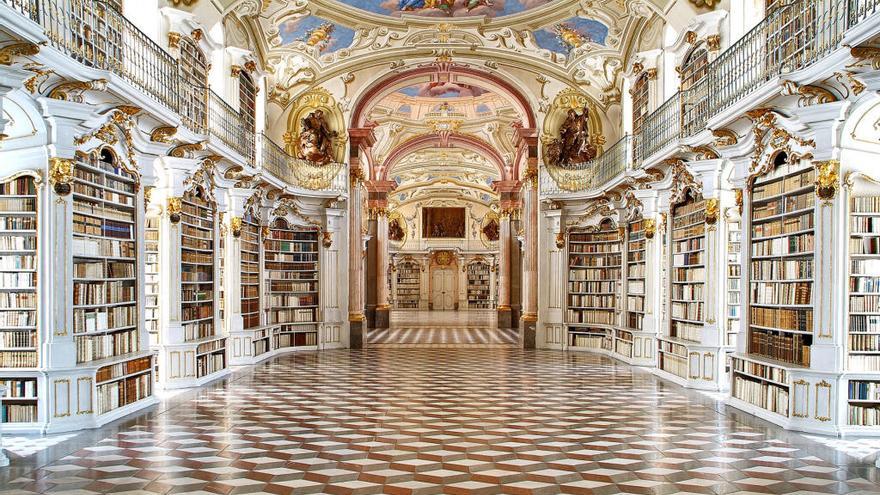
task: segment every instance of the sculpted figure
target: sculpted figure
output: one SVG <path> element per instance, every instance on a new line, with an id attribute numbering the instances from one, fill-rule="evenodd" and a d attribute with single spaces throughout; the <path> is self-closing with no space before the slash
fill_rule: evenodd
<path id="1" fill-rule="evenodd" d="M 569 109 L 565 120 L 560 127 L 559 137 L 548 144 L 546 154 L 548 162 L 552 165 L 563 167 L 585 162 L 595 158 L 597 150 L 591 141 L 589 131 L 589 113 L 587 107 L 584 107 L 579 115 L 575 109 Z"/>
<path id="2" fill-rule="evenodd" d="M 301 120 L 301 125 L 300 134 L 298 138 L 298 158 L 321 164 L 329 163 L 333 158 L 333 141 L 337 136 L 337 132 L 330 130 L 322 110 L 318 109 L 313 112 Z"/>

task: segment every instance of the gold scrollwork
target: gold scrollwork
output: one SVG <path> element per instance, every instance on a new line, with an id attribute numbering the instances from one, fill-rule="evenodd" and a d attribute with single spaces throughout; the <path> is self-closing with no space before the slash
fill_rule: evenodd
<path id="1" fill-rule="evenodd" d="M 230 219 L 230 226 L 233 237 L 238 238 L 241 236 L 243 219 L 237 216 Z"/>
<path id="2" fill-rule="evenodd" d="M 556 235 L 555 240 L 555 244 L 558 249 L 562 249 L 565 247 L 566 241 L 566 236 L 565 232 L 558 232 Z"/>
<path id="3" fill-rule="evenodd" d="M 322 234 L 322 243 L 323 247 L 328 248 L 332 247 L 333 242 L 332 233 L 332 232 L 327 231 L 323 231 Z"/>
<path id="4" fill-rule="evenodd" d="M 55 86 L 48 94 L 49 98 L 65 101 L 77 102 L 81 103 L 83 99 L 82 93 L 88 90 L 102 91 L 106 89 L 107 83 L 106 79 L 103 78 L 90 81 L 71 81 L 63 82 Z"/>
<path id="5" fill-rule="evenodd" d="M 167 200 L 166 212 L 169 216 L 169 220 L 174 224 L 179 223 L 181 219 L 182 203 L 182 197 L 169 197 Z"/>
<path id="6" fill-rule="evenodd" d="M 18 42 L 16 43 L 7 44 L 0 49 L 0 65 L 12 65 L 16 57 L 23 56 L 34 56 L 38 54 L 40 50 L 40 46 L 36 44 L 28 42 Z"/>
<path id="7" fill-rule="evenodd" d="M 54 157 L 49 159 L 49 180 L 52 185 L 55 192 L 60 196 L 66 196 L 72 191 L 73 173 L 73 160 Z"/>
<path id="8" fill-rule="evenodd" d="M 653 239 L 656 233 L 656 221 L 653 219 L 643 219 L 643 227 L 645 234 L 645 239 Z"/>
<path id="9" fill-rule="evenodd" d="M 158 126 L 151 131 L 150 136 L 150 140 L 154 142 L 165 144 L 170 144 L 173 140 L 177 132 L 177 127 L 173 126 Z"/>
<path id="10" fill-rule="evenodd" d="M 705 211 L 705 223 L 708 225 L 716 225 L 718 220 L 720 211 L 719 204 L 719 200 L 716 198 L 710 198 L 706 200 Z"/>
<path id="11" fill-rule="evenodd" d="M 825 204 L 829 204 L 835 198 L 839 185 L 839 176 L 840 164 L 838 160 L 827 160 L 825 161 L 818 161 L 814 163 L 816 171 L 816 177 L 815 182 L 816 190 L 816 194 Z"/>
<path id="12" fill-rule="evenodd" d="M 793 387 L 792 404 L 792 416 L 798 418 L 805 418 L 809 417 L 808 405 L 809 403 L 809 382 L 802 379 L 800 379 L 792 382 Z M 804 410 L 801 412 L 799 408 L 799 399 L 801 394 L 804 395 L 802 404 L 804 405 Z"/>

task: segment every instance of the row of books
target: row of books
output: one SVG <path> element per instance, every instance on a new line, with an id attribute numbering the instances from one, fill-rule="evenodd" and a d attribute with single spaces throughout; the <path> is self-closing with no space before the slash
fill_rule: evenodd
<path id="1" fill-rule="evenodd" d="M 224 350 L 226 346 L 226 339 L 218 339 L 203 343 L 198 345 L 196 351 L 197 355 L 216 352 Z"/>
<path id="2" fill-rule="evenodd" d="M 109 206 L 109 204 L 98 204 L 86 201 L 78 200 L 73 203 L 74 215 L 74 232 L 87 233 L 91 234 L 94 232 L 85 232 L 77 230 L 78 224 L 89 225 L 95 225 L 94 222 L 87 222 L 86 219 L 95 220 L 114 221 L 123 223 L 127 225 L 135 222 L 135 212 L 128 210 L 123 210 Z"/>
<path id="3" fill-rule="evenodd" d="M 812 282 L 753 282 L 751 285 L 751 295 L 753 304 L 789 304 L 804 305 L 812 303 Z"/>
<path id="4" fill-rule="evenodd" d="M 274 335 L 275 348 L 281 348 L 307 346 L 317 346 L 318 335 L 317 332 L 300 332 L 296 333 L 283 333 Z"/>
<path id="5" fill-rule="evenodd" d="M 90 309 L 75 309 L 73 313 L 73 333 L 88 333 L 128 327 L 137 325 L 137 308 L 135 305 L 104 308 Z"/>
<path id="6" fill-rule="evenodd" d="M 213 280 L 214 272 L 213 267 L 209 266 L 195 265 L 183 265 L 181 273 L 181 280 L 184 282 L 210 282 Z"/>
<path id="7" fill-rule="evenodd" d="M 104 359 L 137 351 L 139 348 L 139 338 L 137 329 L 108 334 L 88 336 L 75 336 L 75 342 L 77 363 L 84 363 L 96 360 Z"/>
<path id="8" fill-rule="evenodd" d="M 569 252 L 573 254 L 596 254 L 619 253 L 621 252 L 621 248 L 620 243 L 613 243 L 583 244 L 569 244 Z"/>
<path id="9" fill-rule="evenodd" d="M 813 278 L 813 259 L 803 259 L 801 260 L 756 260 L 751 262 L 751 276 L 752 280 L 758 280 L 809 279 Z"/>
<path id="10" fill-rule="evenodd" d="M 690 302 L 686 303 L 682 302 L 671 302 L 671 314 L 672 318 L 676 318 L 696 321 L 701 320 L 704 316 L 704 303 L 700 302 Z"/>
<path id="11" fill-rule="evenodd" d="M 37 347 L 37 334 L 33 331 L 2 331 L 0 334 L 0 349 L 20 348 Z"/>
<path id="12" fill-rule="evenodd" d="M 268 288 L 269 292 L 295 292 L 299 293 L 308 292 L 317 292 L 318 286 L 316 281 L 310 282 L 296 282 L 281 280 L 271 280 L 268 284 Z M 400 286 L 409 283 L 407 282 L 397 281 Z M 413 284 L 418 285 L 419 284 L 418 279 Z"/>
<path id="13" fill-rule="evenodd" d="M 225 369 L 226 365 L 226 358 L 225 353 L 217 353 L 215 354 L 209 354 L 197 357 L 196 369 L 197 377 L 202 377 L 207 376 Z"/>
<path id="14" fill-rule="evenodd" d="M 274 294 L 268 297 L 268 304 L 270 308 L 275 307 L 313 306 L 318 305 L 318 300 L 317 295 L 304 295 L 286 294 L 283 293 L 279 294 Z"/>
<path id="15" fill-rule="evenodd" d="M 614 242 L 619 240 L 618 230 L 603 230 L 595 232 L 571 233 L 569 236 L 569 241 L 573 243 L 584 242 L 602 242 L 606 241 L 610 242 Z"/>
<path id="16" fill-rule="evenodd" d="M 76 261 L 74 264 L 74 277 L 79 278 L 96 279 L 111 278 L 115 279 L 122 278 L 135 278 L 135 264 L 128 262 L 115 262 L 111 261 L 106 263 L 100 262 Z"/>
<path id="17" fill-rule="evenodd" d="M 213 320 L 204 321 L 185 323 L 182 326 L 184 333 L 184 339 L 187 341 L 192 341 L 208 337 L 214 335 L 214 327 Z"/>
<path id="18" fill-rule="evenodd" d="M 36 230 L 37 226 L 37 222 L 36 217 L 28 216 L 6 216 L 4 217 L 0 217 L 0 230 L 9 230 L 32 231 Z"/>
<path id="19" fill-rule="evenodd" d="M 0 311 L 0 327 L 31 327 L 36 325 L 36 311 Z"/>
<path id="20" fill-rule="evenodd" d="M 850 302 L 850 312 L 880 312 L 880 299 L 878 296 L 870 295 L 852 295 L 849 300 Z"/>
<path id="21" fill-rule="evenodd" d="M 611 281 L 599 282 L 595 281 L 569 281 L 569 293 L 611 293 L 617 291 L 617 281 Z"/>
<path id="22" fill-rule="evenodd" d="M 859 426 L 876 426 L 880 425 L 880 405 L 856 405 L 850 404 L 849 407 L 848 421 L 850 425 Z"/>
<path id="23" fill-rule="evenodd" d="M 281 309 L 270 311 L 269 316 L 269 324 L 289 323 L 310 322 L 317 321 L 317 308 L 311 308 L 309 309 Z"/>
<path id="24" fill-rule="evenodd" d="M 5 378 L 0 380 L 0 386 L 6 387 L 6 394 L 2 397 L 11 398 L 36 398 L 38 395 L 38 383 L 36 379 L 24 378 Z"/>
<path id="25" fill-rule="evenodd" d="M 0 351 L 0 368 L 34 368 L 38 366 L 37 353 L 34 351 Z"/>
<path id="26" fill-rule="evenodd" d="M 627 262 L 644 262 L 645 258 L 645 250 L 634 251 L 630 250 L 627 254 Z"/>
<path id="27" fill-rule="evenodd" d="M 812 332 L 813 328 L 813 313 L 812 309 L 761 308 L 752 307 L 750 310 L 750 318 L 751 324 L 764 327 L 792 330 L 806 332 Z"/>
<path id="28" fill-rule="evenodd" d="M 698 223 L 689 227 L 678 230 L 674 230 L 672 237 L 673 241 L 678 241 L 683 239 L 694 238 L 705 235 L 704 227 L 706 226 L 702 223 Z"/>
<path id="29" fill-rule="evenodd" d="M 673 300 L 703 300 L 703 285 L 685 284 L 687 285 L 673 285 L 671 288 L 670 295 Z"/>
<path id="30" fill-rule="evenodd" d="M 181 237 L 181 244 L 184 249 L 188 249 L 203 250 L 208 251 L 213 250 L 213 241 L 211 240 L 198 239 L 184 236 L 185 237 Z"/>
<path id="31" fill-rule="evenodd" d="M 569 309 L 567 312 L 567 323 L 584 324 L 598 324 L 613 325 L 615 322 L 615 314 L 611 311 L 588 311 Z"/>
<path id="32" fill-rule="evenodd" d="M 277 242 L 278 245 L 288 245 L 292 246 L 303 245 L 307 245 L 310 243 L 315 243 L 317 239 L 317 233 L 314 231 L 297 231 L 272 228 L 270 241 Z M 305 242 L 292 243 L 279 241 L 303 241 Z M 309 248 L 304 249 L 293 249 L 296 250 L 308 250 Z"/>
<path id="33" fill-rule="evenodd" d="M 611 350 L 612 340 L 603 334 L 569 334 L 569 346 L 593 349 L 600 349 Z"/>
<path id="34" fill-rule="evenodd" d="M 880 334 L 874 335 L 857 334 L 853 335 L 852 334 L 848 336 L 849 344 L 849 350 L 859 352 L 880 352 Z"/>
<path id="35" fill-rule="evenodd" d="M 789 234 L 814 229 L 814 216 L 811 212 L 799 216 L 780 219 L 763 223 L 753 224 L 753 240 L 785 234 Z"/>
<path id="36" fill-rule="evenodd" d="M 876 381 L 854 380 L 850 380 L 848 384 L 848 396 L 849 400 L 867 400 L 880 402 L 880 382 Z"/>
<path id="37" fill-rule="evenodd" d="M 769 177 L 765 178 L 766 183 L 759 183 L 753 188 L 752 195 L 753 201 L 758 201 L 785 193 L 795 191 L 813 185 L 815 178 L 815 172 L 811 167 L 797 174 L 782 178 Z"/>
<path id="38" fill-rule="evenodd" d="M 676 206 L 674 210 L 673 229 L 676 229 L 688 226 L 694 223 L 704 222 L 705 208 L 706 200 L 698 200 L 677 206 Z"/>
<path id="39" fill-rule="evenodd" d="M 696 342 L 701 342 L 703 330 L 702 325 L 696 325 L 673 320 L 670 327 L 670 336 L 676 338 Z"/>
<path id="40" fill-rule="evenodd" d="M 148 373 L 131 377 L 122 380 L 100 385 L 97 386 L 96 396 L 97 414 L 103 414 L 146 398 L 152 395 L 152 376 Z"/>
<path id="41" fill-rule="evenodd" d="M 205 301 L 205 304 L 193 305 L 187 305 L 182 308 L 181 317 L 181 321 L 190 321 L 204 319 L 213 317 L 214 313 L 213 304 L 209 301 Z"/>
<path id="42" fill-rule="evenodd" d="M 749 352 L 784 362 L 805 366 L 810 366 L 810 344 L 812 340 L 812 335 L 785 333 L 752 328 L 749 337 Z"/>
<path id="43" fill-rule="evenodd" d="M 645 294 L 645 281 L 642 279 L 632 279 L 627 281 L 627 292 L 630 294 Z"/>
<path id="44" fill-rule="evenodd" d="M 704 267 L 696 267 L 694 268 L 673 268 L 673 282 L 704 282 L 706 272 Z"/>
<path id="45" fill-rule="evenodd" d="M 880 334 L 880 315 L 849 315 L 849 332 L 868 332 Z"/>
<path id="46" fill-rule="evenodd" d="M 752 379 L 738 374 L 734 374 L 732 385 L 732 396 L 761 408 L 787 417 L 789 414 L 789 393 L 788 389 L 770 383 L 758 381 Z"/>
<path id="47" fill-rule="evenodd" d="M 775 256 L 805 253 L 811 252 L 814 248 L 814 235 L 812 232 L 784 237 L 756 241 L 752 243 L 752 256 Z"/>
<path id="48" fill-rule="evenodd" d="M 629 295 L 627 298 L 627 309 L 630 311 L 636 311 L 641 312 L 645 310 L 645 303 L 644 305 L 645 298 L 642 296 L 637 296 Z"/>
<path id="49" fill-rule="evenodd" d="M 700 251 L 696 252 L 679 254 L 673 254 L 672 258 L 673 266 L 676 267 L 682 267 L 694 265 L 699 265 L 703 264 L 704 260 L 703 253 L 705 252 Z"/>
<path id="50" fill-rule="evenodd" d="M 857 260 L 852 260 L 850 264 L 851 268 L 851 275 L 880 276 L 880 259 L 859 259 Z"/>
<path id="51" fill-rule="evenodd" d="M 38 409 L 36 404 L 13 404 L 3 403 L 0 407 L 0 423 L 30 423 L 38 421 Z"/>
<path id="52" fill-rule="evenodd" d="M 92 185 L 76 182 L 73 186 L 73 192 L 79 196 L 84 196 L 91 200 L 100 201 L 105 201 L 116 206 L 123 206 L 132 207 L 134 203 L 134 197 L 123 193 L 107 190 Z"/>
<path id="53" fill-rule="evenodd" d="M 815 205 L 815 195 L 811 190 L 806 192 L 767 202 L 759 206 L 755 205 L 752 211 L 752 216 L 755 221 L 787 213 L 793 213 L 811 208 Z"/>
<path id="54" fill-rule="evenodd" d="M 852 372 L 871 372 L 880 371 L 880 355 L 851 355 L 848 356 L 848 370 Z"/>
<path id="55" fill-rule="evenodd" d="M 37 280 L 37 276 L 35 272 L 0 272 L 0 288 L 6 289 L 25 288 L 36 288 Z"/>
<path id="56" fill-rule="evenodd" d="M 292 262 L 273 262 L 269 260 L 266 260 L 265 265 L 265 269 L 271 273 L 275 273 L 272 271 L 317 271 L 318 267 L 317 262 L 309 263 L 304 263 L 300 262 L 296 263 Z"/>
<path id="57" fill-rule="evenodd" d="M 610 310 L 614 310 L 616 306 L 616 296 L 612 295 L 568 295 L 568 306 L 572 308 L 597 308 Z"/>
<path id="58" fill-rule="evenodd" d="M 687 358 L 671 353 L 665 351 L 661 348 L 658 354 L 658 367 L 662 370 L 685 379 L 688 379 L 688 370 L 689 368 Z M 661 344 L 665 344 L 662 341 Z"/>
<path id="59" fill-rule="evenodd" d="M 850 292 L 876 292 L 880 293 L 880 277 L 874 276 L 870 277 L 864 276 L 850 276 Z"/>
<path id="60" fill-rule="evenodd" d="M 850 224 L 851 232 L 856 233 L 873 233 L 880 234 L 880 216 L 855 216 L 850 218 Z"/>
<path id="61" fill-rule="evenodd" d="M 194 302 L 207 302 L 213 300 L 213 290 L 199 290 L 190 287 L 204 287 L 200 285 L 198 286 L 185 286 L 181 291 L 181 301 L 185 303 Z"/>
<path id="62" fill-rule="evenodd" d="M 853 213 L 876 213 L 880 214 L 880 196 L 867 196 L 863 197 L 855 197 L 851 198 L 851 209 Z"/>
<path id="63" fill-rule="evenodd" d="M 100 383 L 143 372 L 150 370 L 152 363 L 152 359 L 149 355 L 144 357 L 124 362 L 102 367 L 97 370 L 95 379 L 96 383 Z"/>
<path id="64" fill-rule="evenodd" d="M 0 211 L 5 212 L 14 212 L 19 213 L 36 211 L 36 198 L 31 197 L 17 198 L 0 197 Z"/>
<path id="65" fill-rule="evenodd" d="M 603 268 L 599 269 L 595 268 L 569 268 L 569 281 L 591 281 L 614 280 L 620 279 L 621 273 L 620 268 Z"/>
<path id="66" fill-rule="evenodd" d="M 734 358 L 732 361 L 733 370 L 749 374 L 758 377 L 784 384 L 788 384 L 788 373 L 785 369 L 764 364 L 757 363 L 741 359 Z"/>
<path id="67" fill-rule="evenodd" d="M 678 253 L 685 252 L 702 250 L 704 247 L 705 238 L 703 237 L 695 238 L 679 241 L 672 242 L 672 253 Z"/>
<path id="68" fill-rule="evenodd" d="M 0 233 L 0 251 L 35 251 L 37 246 L 36 237 L 30 236 L 12 235 Z"/>
<path id="69" fill-rule="evenodd" d="M 190 238 L 207 240 L 213 240 L 213 231 L 211 227 L 205 228 L 197 227 L 185 224 L 183 224 L 181 229 L 182 234 Z"/>
<path id="70" fill-rule="evenodd" d="M 78 238 L 74 237 L 72 245 L 73 256 L 87 258 L 91 257 L 132 258 L 136 257 L 136 247 L 135 242 L 106 239 L 84 238 Z"/>
<path id="71" fill-rule="evenodd" d="M 73 305 L 80 305 L 113 304 L 126 303 L 136 303 L 135 297 L 136 289 L 134 280 L 125 280 L 126 281 L 88 282 L 75 282 L 73 285 Z"/>
<path id="72" fill-rule="evenodd" d="M 19 177 L 9 181 L 0 183 L 0 196 L 8 195 L 9 196 L 17 196 L 36 195 L 36 189 L 33 177 L 31 177 Z"/>
<path id="73" fill-rule="evenodd" d="M 858 255 L 863 254 L 880 254 L 880 237 L 856 237 L 849 240 L 849 247 L 850 253 Z"/>

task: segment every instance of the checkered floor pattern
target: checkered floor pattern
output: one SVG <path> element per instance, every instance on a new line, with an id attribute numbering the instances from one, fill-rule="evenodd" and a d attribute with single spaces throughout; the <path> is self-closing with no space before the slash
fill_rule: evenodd
<path id="1" fill-rule="evenodd" d="M 578 494 L 879 493 L 878 469 L 842 456 L 832 457 L 827 448 L 777 429 L 741 423 L 715 410 L 711 400 L 667 384 L 646 373 L 599 356 L 513 349 L 377 349 L 290 354 L 234 375 L 229 381 L 198 393 L 84 448 L 23 476 L 0 484 L 0 495 L 124 493 L 130 494 L 203 493 L 460 494 Z"/>
<path id="2" fill-rule="evenodd" d="M 519 330 L 497 329 L 495 310 L 443 311 L 392 311 L 390 328 L 369 330 L 367 338 L 368 345 L 372 347 L 387 348 L 435 347 L 439 348 L 462 347 L 511 347 L 519 345 Z"/>

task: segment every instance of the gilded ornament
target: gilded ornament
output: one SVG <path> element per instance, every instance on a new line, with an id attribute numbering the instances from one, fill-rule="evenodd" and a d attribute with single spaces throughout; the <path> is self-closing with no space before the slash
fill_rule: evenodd
<path id="1" fill-rule="evenodd" d="M 73 160 L 54 157 L 49 159 L 49 181 L 53 186 L 54 191 L 60 196 L 66 196 L 72 191 L 73 173 Z"/>
<path id="2" fill-rule="evenodd" d="M 45 69 L 35 64 L 28 64 L 30 65 L 24 69 L 34 73 L 34 75 L 25 80 L 23 84 L 24 88 L 31 93 L 36 93 L 40 84 L 48 80 L 49 76 L 55 72 L 50 69 Z"/>
<path id="3" fill-rule="evenodd" d="M 202 29 L 196 29 L 192 30 L 191 35 L 192 39 L 196 42 L 200 42 L 203 36 L 203 32 Z"/>
<path id="4" fill-rule="evenodd" d="M 716 198 L 710 198 L 706 200 L 705 209 L 705 223 L 708 225 L 716 225 L 718 220 L 720 211 L 719 204 L 719 200 Z"/>
<path id="5" fill-rule="evenodd" d="M 697 33 L 693 31 L 687 31 L 685 35 L 685 40 L 688 44 L 693 45 L 697 44 L 698 37 Z"/>
<path id="6" fill-rule="evenodd" d="M 707 36 L 706 41 L 707 47 L 709 51 L 716 51 L 720 50 L 720 35 L 715 34 Z"/>
<path id="7" fill-rule="evenodd" d="M 566 241 L 566 236 L 565 232 L 557 232 L 555 240 L 555 244 L 558 249 L 561 249 L 565 247 Z"/>
<path id="8" fill-rule="evenodd" d="M 206 142 L 200 142 L 191 144 L 185 143 L 174 147 L 168 152 L 169 156 L 177 158 L 184 158 L 191 154 L 205 149 Z"/>
<path id="9" fill-rule="evenodd" d="M 168 45 L 170 49 L 174 49 L 178 48 L 181 38 L 181 34 L 176 32 L 168 32 Z"/>
<path id="10" fill-rule="evenodd" d="M 827 203 L 834 199 L 839 186 L 839 176 L 840 164 L 838 160 L 815 161 L 816 177 L 815 183 L 816 189 L 816 195 L 822 200 Z"/>
<path id="11" fill-rule="evenodd" d="M 152 193 L 154 189 L 154 186 L 147 186 L 145 187 L 144 188 L 144 206 L 145 212 L 149 207 L 151 200 Z"/>
<path id="12" fill-rule="evenodd" d="M 653 239 L 656 233 L 656 223 L 654 219 L 643 219 L 643 226 L 644 234 L 646 239 Z"/>
<path id="13" fill-rule="evenodd" d="M 743 212 L 743 206 L 744 202 L 743 197 L 743 189 L 739 188 L 734 189 L 735 198 L 735 202 L 737 206 L 740 216 Z"/>
<path id="14" fill-rule="evenodd" d="M 167 213 L 172 224 L 176 224 L 180 222 L 181 218 L 182 204 L 182 199 L 179 197 L 169 197 L 167 200 L 166 213 Z"/>
<path id="15" fill-rule="evenodd" d="M 880 47 L 850 47 L 850 55 L 862 63 L 866 62 L 870 62 L 872 68 L 876 70 L 880 69 Z"/>
<path id="16" fill-rule="evenodd" d="M 332 232 L 325 231 L 323 232 L 322 233 L 322 244 L 324 248 L 328 248 L 332 247 L 333 241 L 332 236 Z"/>
<path id="17" fill-rule="evenodd" d="M 241 236 L 242 228 L 242 223 L 243 221 L 241 217 L 236 217 L 230 218 L 230 226 L 233 237 L 238 238 Z"/>
<path id="18" fill-rule="evenodd" d="M 800 95 L 798 102 L 802 106 L 810 106 L 820 104 L 832 103 L 839 100 L 836 96 L 828 90 L 815 85 L 806 84 L 802 85 L 790 80 L 783 80 L 779 83 L 782 87 L 782 94 L 788 96 Z"/>
<path id="19" fill-rule="evenodd" d="M 238 65 L 231 65 L 230 67 L 231 77 L 235 78 L 239 77 L 242 71 L 242 67 Z"/>
<path id="20" fill-rule="evenodd" d="M 704 7 L 711 10 L 715 7 L 719 0 L 688 0 L 697 7 Z"/>
<path id="21" fill-rule="evenodd" d="M 166 144 L 170 144 L 173 140 L 177 132 L 177 127 L 171 126 L 159 126 L 152 130 L 150 134 L 150 141 Z"/>
<path id="22" fill-rule="evenodd" d="M 40 45 L 35 44 L 28 42 L 17 42 L 15 43 L 8 44 L 0 48 L 0 65 L 12 65 L 16 57 L 23 56 L 34 56 L 38 54 L 40 50 Z"/>
<path id="23" fill-rule="evenodd" d="M 81 103 L 83 99 L 82 93 L 88 90 L 102 91 L 106 89 L 107 80 L 102 78 L 90 81 L 71 81 L 63 82 L 55 86 L 48 94 L 49 98 L 66 101 Z"/>
<path id="24" fill-rule="evenodd" d="M 643 64 L 639 62 L 635 62 L 632 66 L 632 73 L 637 76 L 638 75 L 644 70 L 644 68 Z"/>
<path id="25" fill-rule="evenodd" d="M 716 129 L 712 130 L 712 134 L 715 138 L 715 146 L 720 147 L 730 146 L 734 145 L 738 143 L 738 137 L 734 131 L 727 129 Z"/>
<path id="26" fill-rule="evenodd" d="M 255 61 L 251 60 L 247 60 L 244 65 L 244 69 L 250 73 L 252 73 L 256 72 L 257 68 Z"/>

